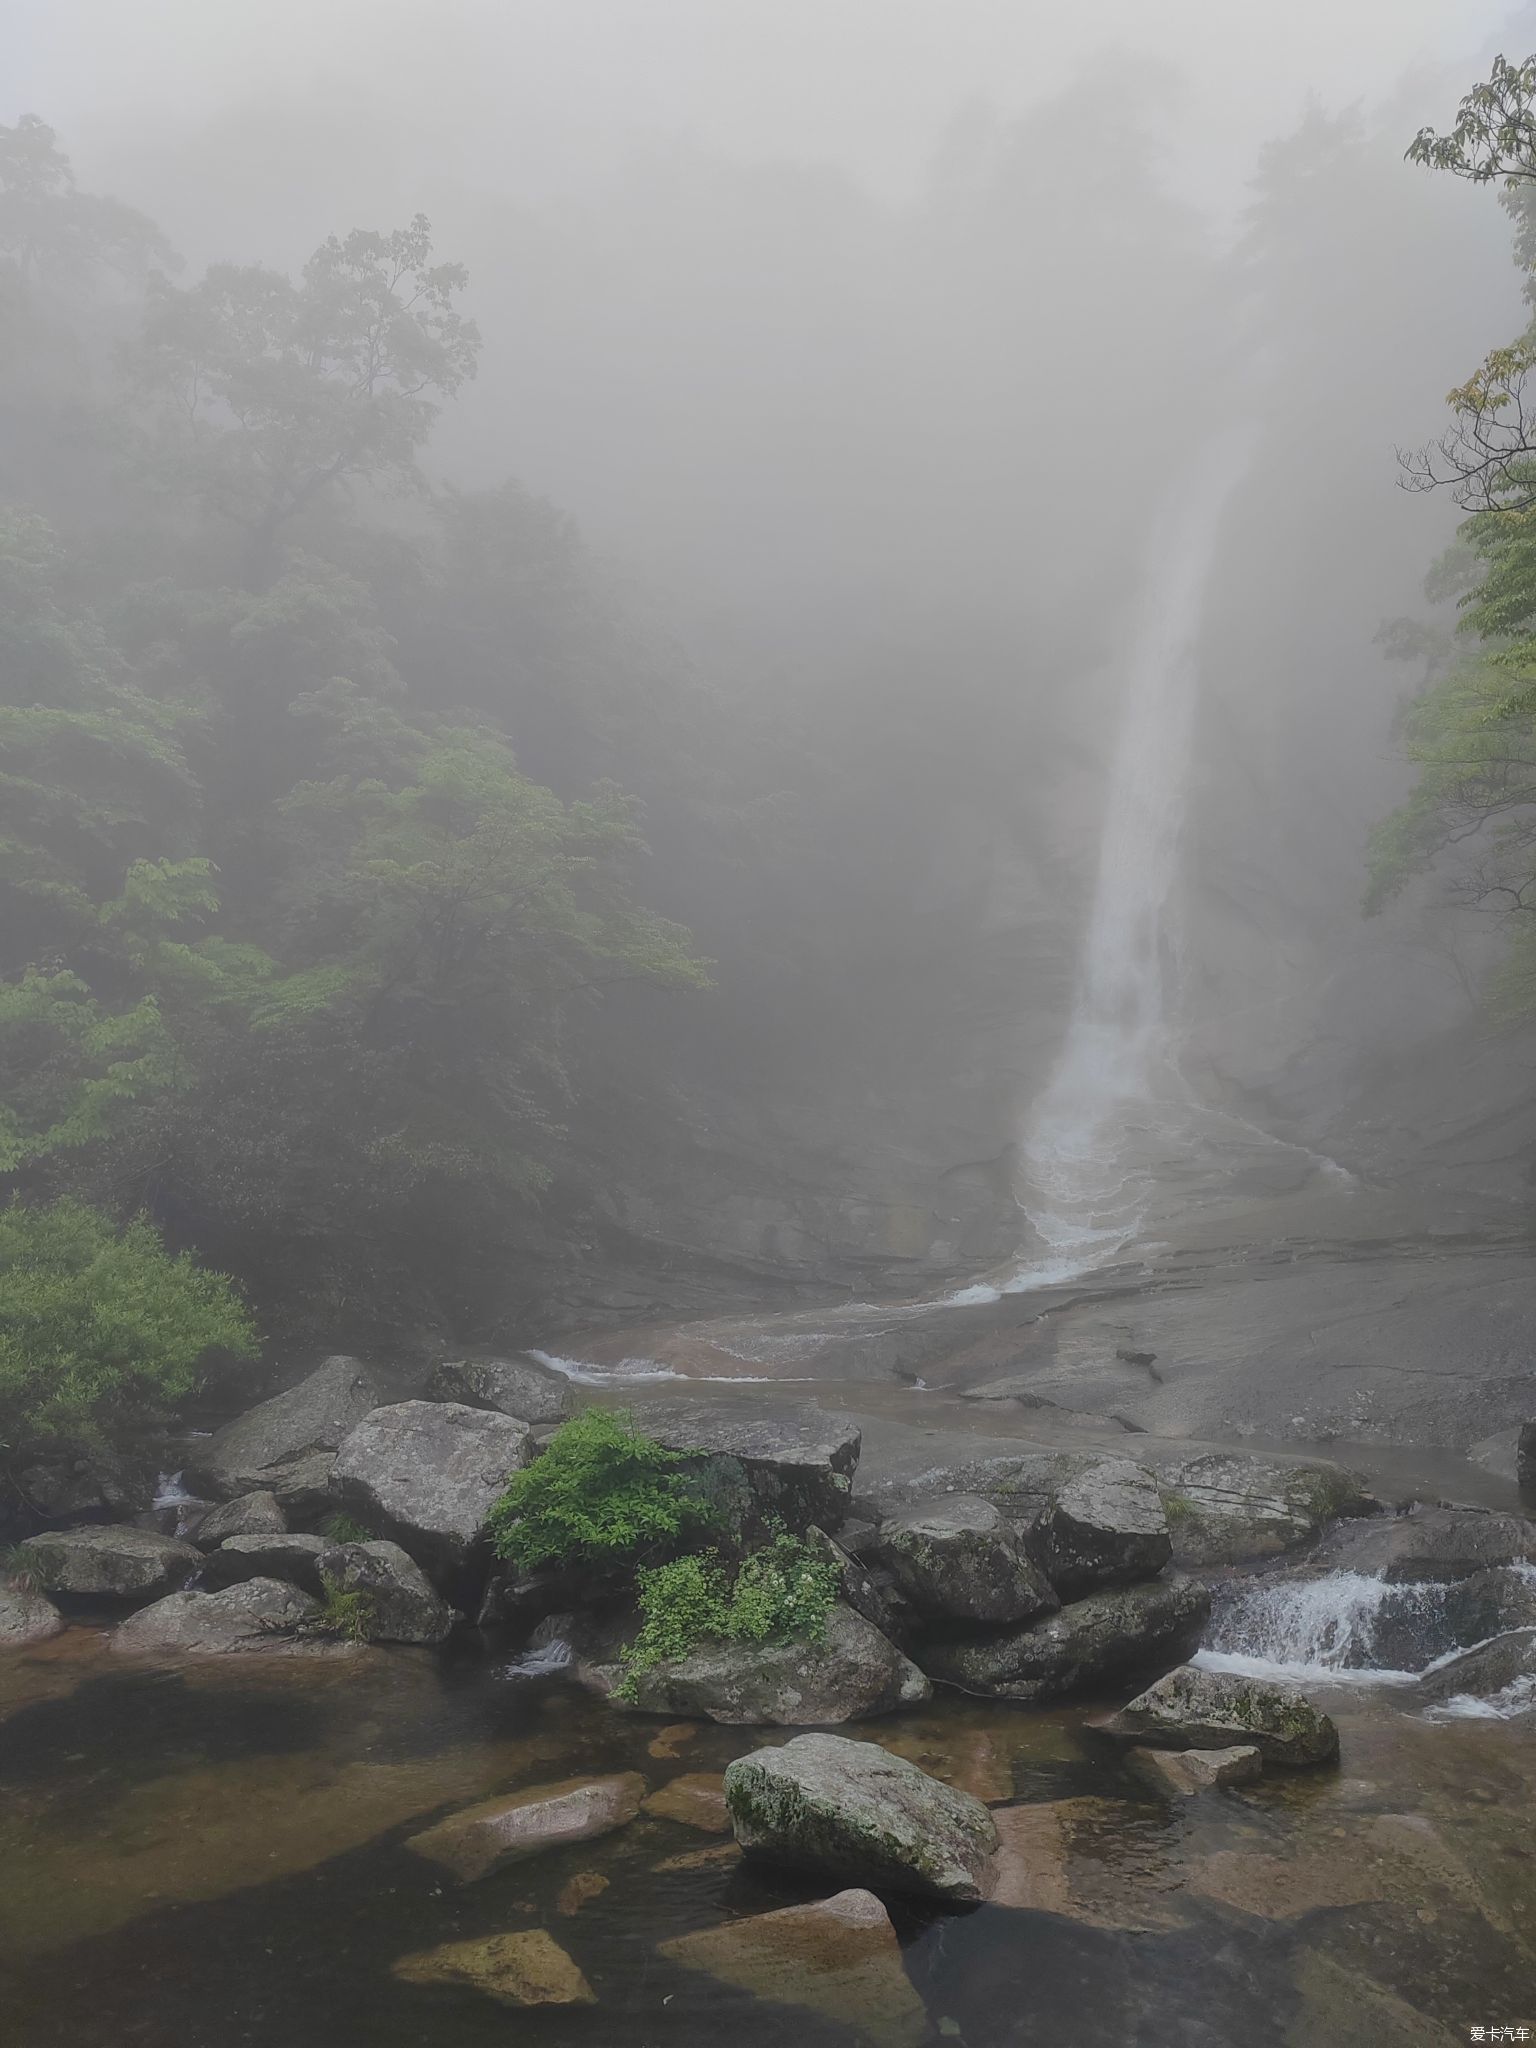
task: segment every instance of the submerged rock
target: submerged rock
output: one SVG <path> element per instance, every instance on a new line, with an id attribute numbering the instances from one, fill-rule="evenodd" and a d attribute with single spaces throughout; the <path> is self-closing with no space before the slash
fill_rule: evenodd
<path id="1" fill-rule="evenodd" d="M 229 1539 L 205 1558 L 198 1576 L 199 1589 L 212 1593 L 257 1578 L 280 1580 L 317 1596 L 320 1592 L 319 1558 L 328 1546 L 325 1538 L 308 1534 L 284 1534 L 267 1536 L 238 1536 Z"/>
<path id="2" fill-rule="evenodd" d="M 188 1468 L 189 1481 L 230 1494 L 249 1490 L 265 1467 L 284 1464 L 314 1451 L 335 1451 L 347 1433 L 382 1401 L 383 1388 L 371 1369 L 352 1356 L 334 1355 L 301 1382 L 251 1409 L 216 1432 Z"/>
<path id="3" fill-rule="evenodd" d="M 859 2039 L 883 2048 L 919 2048 L 929 2037 L 926 2009 L 906 1974 L 897 1937 L 883 1904 L 868 1891 L 849 1889 L 819 1902 L 737 1919 L 662 1943 L 660 1952 L 675 1963 L 774 2003 L 808 2009 L 852 2030 Z"/>
<path id="4" fill-rule="evenodd" d="M 996 1508 L 977 1496 L 959 1495 L 907 1510 L 887 1521 L 880 1531 L 879 1554 L 901 1592 L 921 1618 L 999 1623 L 1023 1621 L 1060 1605 L 1055 1592 Z"/>
<path id="5" fill-rule="evenodd" d="M 686 1657 L 658 1665 L 636 1677 L 633 1699 L 616 1703 L 653 1714 L 695 1714 L 727 1725 L 827 1725 L 890 1712 L 929 1699 L 932 1688 L 922 1672 L 872 1624 L 841 1603 L 829 1612 L 823 1641 L 781 1644 L 703 1643 Z"/>
<path id="6" fill-rule="evenodd" d="M 929 1676 L 981 1695 L 1034 1701 L 1058 1698 L 1120 1672 L 1187 1656 L 1197 1645 L 1211 1605 L 1208 1591 L 1192 1581 L 1156 1581 L 1105 1590 L 1064 1606 L 1059 1612 L 1025 1626 L 973 1635 L 929 1638 L 916 1652 Z"/>
<path id="7" fill-rule="evenodd" d="M 960 1903 L 980 1899 L 988 1860 L 999 1844 L 991 1814 L 980 1802 L 877 1746 L 827 1734 L 810 1734 L 733 1761 L 725 1773 L 726 1797 L 737 1841 L 748 1854 L 824 1872 L 831 1876 Z"/>
<path id="8" fill-rule="evenodd" d="M 860 1429 L 847 1416 L 829 1415 L 810 1401 L 779 1405 L 770 1410 L 719 1401 L 656 1400 L 632 1404 L 634 1426 L 673 1450 L 699 1453 L 700 1465 L 713 1490 L 747 1534 L 766 1520 L 778 1520 L 800 1533 L 810 1524 L 835 1528 L 846 1516 L 861 1440 Z"/>
<path id="9" fill-rule="evenodd" d="M 168 1654 L 215 1655 L 254 1652 L 314 1652 L 341 1647 L 301 1632 L 319 1616 L 319 1603 L 289 1584 L 259 1577 L 214 1593 L 176 1592 L 139 1611 L 118 1626 L 110 1640 L 110 1648 L 119 1654 L 142 1655 Z"/>
<path id="10" fill-rule="evenodd" d="M 1170 1533 L 1157 1483 L 1150 1471 L 1128 1459 L 1106 1458 L 1063 1482 L 1037 1526 L 1034 1537 L 1052 1585 L 1064 1598 L 1072 1599 L 1101 1586 L 1153 1578 L 1169 1562 L 1172 1552 Z"/>
<path id="11" fill-rule="evenodd" d="M 444 1944 L 435 1949 L 399 1958 L 391 1967 L 391 1974 L 408 1983 L 471 1988 L 508 2005 L 522 2007 L 594 2003 L 595 1995 L 574 1960 L 541 1928 Z"/>
<path id="12" fill-rule="evenodd" d="M 562 1375 L 530 1359 L 520 1358 L 445 1362 L 436 1369 L 427 1388 L 428 1398 L 496 1411 L 532 1425 L 562 1422 L 575 1411 L 572 1384 Z"/>
<path id="13" fill-rule="evenodd" d="M 193 1540 L 200 1549 L 212 1550 L 230 1537 L 263 1537 L 285 1534 L 287 1530 L 286 1517 L 274 1494 L 258 1491 L 239 1496 L 211 1510 L 200 1520 Z"/>
<path id="14" fill-rule="evenodd" d="M 52 1603 L 41 1592 L 0 1581 L 0 1649 L 12 1649 L 50 1638 L 64 1629 L 64 1620 Z"/>
<path id="15" fill-rule="evenodd" d="M 717 1774 L 694 1773 L 677 1776 L 643 1800 L 643 1808 L 646 1813 L 711 1833 L 724 1833 L 730 1830 L 731 1823 L 724 1796 L 723 1778 Z"/>
<path id="16" fill-rule="evenodd" d="M 1256 1747 L 1265 1761 L 1296 1767 L 1332 1761 L 1338 1756 L 1338 1733 L 1331 1719 L 1293 1686 L 1183 1665 L 1163 1677 L 1120 1710 L 1098 1724 L 1102 1731 L 1124 1741 L 1182 1749 L 1223 1749 L 1236 1745 Z"/>
<path id="17" fill-rule="evenodd" d="M 360 1625 L 360 1633 L 369 1640 L 433 1645 L 444 1641 L 454 1627 L 455 1613 L 439 1596 L 419 1566 L 400 1546 L 386 1540 L 338 1543 L 324 1548 L 315 1565 L 323 1585 L 345 1594 L 360 1594 L 365 1604 Z"/>
<path id="18" fill-rule="evenodd" d="M 185 1584 L 201 1562 L 199 1552 L 188 1543 L 130 1525 L 89 1526 L 34 1535 L 19 1545 L 19 1554 L 27 1575 L 45 1592 L 119 1599 L 151 1599 Z"/>
<path id="19" fill-rule="evenodd" d="M 527 1463 L 532 1449 L 528 1425 L 506 1415 L 446 1402 L 411 1401 L 375 1408 L 343 1439 L 331 1477 L 334 1491 L 344 1505 L 358 1509 L 373 1525 L 381 1528 L 430 1571 L 460 1572 L 484 1538 L 486 1518 L 514 1472 Z"/>
<path id="20" fill-rule="evenodd" d="M 428 1830 L 407 1839 L 405 1846 L 449 1873 L 459 1884 L 475 1881 L 508 1863 L 522 1860 L 555 1846 L 593 1838 L 624 1826 L 635 1818 L 645 1791 L 645 1781 L 635 1772 L 594 1780 L 571 1779 L 485 1800 L 451 1815 Z"/>
<path id="21" fill-rule="evenodd" d="M 1130 1759 L 1147 1779 L 1180 1796 L 1190 1796 L 1207 1789 L 1257 1781 L 1262 1775 L 1263 1759 L 1258 1747 L 1250 1743 L 1215 1749 L 1166 1750 L 1140 1746 L 1129 1751 Z"/>

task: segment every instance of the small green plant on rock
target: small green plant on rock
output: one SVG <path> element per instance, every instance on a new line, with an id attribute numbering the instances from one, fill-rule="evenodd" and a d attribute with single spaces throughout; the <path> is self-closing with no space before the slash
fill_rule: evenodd
<path id="1" fill-rule="evenodd" d="M 362 1524 L 347 1513 L 338 1511 L 329 1515 L 321 1525 L 320 1533 L 335 1543 L 365 1542 L 371 1539 L 371 1532 Z"/>
<path id="2" fill-rule="evenodd" d="M 15 1544 L 0 1549 L 0 1584 L 22 1593 L 41 1591 L 35 1560 L 23 1545 Z"/>
<path id="3" fill-rule="evenodd" d="M 516 1473 L 488 1518 L 495 1552 L 523 1569 L 626 1563 L 666 1545 L 708 1519 L 707 1508 L 688 1472 L 685 1454 L 670 1450 L 633 1428 L 626 1413 L 592 1407 L 563 1424 L 534 1464 Z"/>
<path id="4" fill-rule="evenodd" d="M 639 1572 L 636 1579 L 643 1622 L 639 1634 L 623 1653 L 625 1675 L 617 1689 L 619 1698 L 635 1699 L 638 1675 L 660 1664 L 681 1658 L 707 1640 L 759 1644 L 820 1641 L 841 1583 L 838 1565 L 795 1536 L 782 1532 L 743 1560 L 732 1579 L 714 1551 L 687 1555 Z"/>
<path id="5" fill-rule="evenodd" d="M 364 1590 L 344 1590 L 338 1581 L 329 1575 L 321 1574 L 323 1596 L 319 1612 L 310 1619 L 309 1626 L 315 1633 L 338 1637 L 351 1643 L 364 1643 L 370 1640 L 375 1614 L 373 1598 Z"/>

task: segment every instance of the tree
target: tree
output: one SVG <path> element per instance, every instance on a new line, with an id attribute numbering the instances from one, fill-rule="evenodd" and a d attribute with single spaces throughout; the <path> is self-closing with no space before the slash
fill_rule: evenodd
<path id="1" fill-rule="evenodd" d="M 144 215 L 114 199 L 79 192 L 69 160 L 59 148 L 55 131 L 34 115 L 25 115 L 13 126 L 0 125 L 0 252 L 13 266 L 23 286 L 30 288 L 50 279 L 87 276 L 104 269 L 141 281 L 153 267 L 174 268 L 177 260 L 167 241 Z"/>
<path id="2" fill-rule="evenodd" d="M 214 265 L 198 284 L 185 289 L 154 279 L 136 374 L 158 430 L 166 483 L 248 534 L 250 571 L 259 582 L 272 573 L 277 535 L 299 515 L 360 480 L 385 488 L 415 481 L 415 454 L 428 435 L 439 404 L 475 373 L 480 334 L 454 307 L 468 276 L 457 264 L 433 264 L 430 223 L 418 214 L 408 227 L 386 234 L 358 229 L 326 241 L 308 261 L 298 282 L 260 266 Z"/>

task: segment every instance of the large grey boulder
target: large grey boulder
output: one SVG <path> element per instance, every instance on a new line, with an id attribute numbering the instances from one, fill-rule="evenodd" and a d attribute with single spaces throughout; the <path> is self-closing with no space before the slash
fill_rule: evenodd
<path id="1" fill-rule="evenodd" d="M 1507 1632 L 1464 1653 L 1420 1681 L 1416 1696 L 1420 1701 L 1440 1708 L 1453 1701 L 1471 1701 L 1487 1709 L 1491 1702 L 1506 1712 L 1536 1713 L 1536 1627 Z"/>
<path id="2" fill-rule="evenodd" d="M 279 1464 L 262 1468 L 255 1476 L 258 1488 L 274 1498 L 291 1522 L 310 1522 L 327 1514 L 334 1509 L 330 1480 L 335 1460 L 334 1450 L 303 1453 Z"/>
<path id="3" fill-rule="evenodd" d="M 1536 1560 L 1536 1521 L 1517 1514 L 1485 1512 L 1464 1508 L 1433 1508 L 1371 1522 L 1347 1522 L 1334 1529 L 1313 1554 L 1312 1563 L 1321 1568 L 1348 1570 L 1392 1582 L 1418 1581 L 1452 1582 L 1492 1568 Z"/>
<path id="4" fill-rule="evenodd" d="M 328 1547 L 327 1539 L 314 1534 L 283 1534 L 266 1536 L 238 1536 L 229 1539 L 205 1558 L 197 1579 L 200 1590 L 213 1592 L 257 1578 L 283 1581 L 317 1597 L 322 1590 L 318 1560 Z"/>
<path id="5" fill-rule="evenodd" d="M 272 1579 L 254 1579 L 215 1593 L 183 1592 L 170 1595 L 132 1615 L 112 1633 L 110 1648 L 123 1655 L 220 1655 L 258 1652 L 305 1653 L 337 1647 L 303 1631 L 319 1615 L 318 1603 L 293 1586 Z"/>
<path id="6" fill-rule="evenodd" d="M 1067 1600 L 1102 1586 L 1154 1578 L 1169 1561 L 1172 1553 L 1170 1532 L 1156 1480 L 1149 1470 L 1127 1459 L 1105 1458 L 1063 1482 L 1036 1527 L 1034 1539 L 1052 1585 Z"/>
<path id="7" fill-rule="evenodd" d="M 1018 1622 L 1055 1609 L 1060 1603 L 1048 1580 L 1024 1552 L 1022 1543 L 994 1506 L 977 1496 L 955 1495 L 904 1511 L 883 1524 L 877 1553 L 901 1592 L 922 1618 L 997 1623 Z"/>
<path id="8" fill-rule="evenodd" d="M 38 1591 L 0 1581 L 0 1650 L 20 1648 L 32 1643 L 47 1639 L 61 1632 L 66 1624 L 52 1602 Z"/>
<path id="9" fill-rule="evenodd" d="M 1332 1761 L 1338 1754 L 1338 1735 L 1333 1721 L 1294 1686 L 1184 1665 L 1168 1673 L 1099 1725 L 1101 1731 L 1120 1740 L 1162 1748 L 1219 1750 L 1237 1746 L 1256 1748 L 1266 1762 L 1295 1767 Z"/>
<path id="10" fill-rule="evenodd" d="M 500 1795 L 454 1813 L 432 1827 L 407 1839 L 405 1846 L 462 1883 L 474 1882 L 510 1862 L 520 1861 L 554 1847 L 590 1839 L 624 1826 L 635 1818 L 646 1789 L 644 1778 L 632 1772 L 595 1780 L 573 1779 Z"/>
<path id="11" fill-rule="evenodd" d="M 834 1528 L 846 1517 L 861 1438 L 857 1424 L 845 1416 L 827 1414 L 810 1401 L 776 1405 L 771 1410 L 724 1401 L 674 1399 L 632 1403 L 634 1426 L 673 1450 L 698 1453 L 699 1469 L 743 1536 L 750 1536 L 767 1520 L 781 1521 L 798 1533 L 811 1524 Z"/>
<path id="12" fill-rule="evenodd" d="M 399 1546 L 386 1540 L 332 1544 L 317 1559 L 317 1568 L 322 1584 L 346 1594 L 357 1593 L 364 1598 L 360 1632 L 371 1640 L 433 1645 L 442 1642 L 452 1631 L 455 1612 L 440 1598 L 419 1566 Z"/>
<path id="13" fill-rule="evenodd" d="M 1294 1465 L 1237 1454 L 1213 1453 L 1191 1460 L 1166 1477 L 1162 1495 L 1176 1562 L 1188 1566 L 1215 1566 L 1286 1553 L 1312 1542 L 1327 1522 L 1340 1516 L 1373 1513 L 1378 1507 L 1357 1475 L 1327 1464 Z"/>
<path id="14" fill-rule="evenodd" d="M 153 1599 L 186 1583 L 201 1562 L 198 1551 L 187 1543 L 130 1525 L 91 1526 L 37 1534 L 18 1546 L 27 1576 L 44 1592 L 115 1599 Z"/>
<path id="15" fill-rule="evenodd" d="M 532 1447 L 528 1425 L 498 1413 L 446 1402 L 408 1401 L 374 1409 L 350 1431 L 338 1449 L 331 1485 L 342 1503 L 359 1511 L 369 1524 L 385 1532 L 429 1571 L 452 1576 L 461 1572 L 482 1543 L 488 1514 L 515 1471 L 528 1462 Z"/>
<path id="16" fill-rule="evenodd" d="M 1155 1581 L 1105 1590 L 1064 1606 L 1059 1612 L 1023 1626 L 962 1637 L 933 1637 L 915 1651 L 929 1676 L 978 1695 L 1033 1701 L 1062 1697 L 1121 1672 L 1181 1659 L 1196 1648 L 1211 1605 L 1206 1588 L 1187 1581 Z"/>
<path id="17" fill-rule="evenodd" d="M 750 1855 L 806 1868 L 851 1883 L 924 1895 L 959 1904 L 982 1897 L 989 1859 L 999 1847 L 997 1829 L 988 1810 L 975 1798 L 928 1775 L 914 1764 L 875 1745 L 821 1733 L 799 1736 L 781 1748 L 765 1748 L 734 1761 L 725 1772 L 725 1794 L 737 1840 Z"/>
<path id="18" fill-rule="evenodd" d="M 704 1643 L 685 1657 L 652 1668 L 637 1677 L 632 1698 L 618 1703 L 646 1713 L 701 1716 L 728 1725 L 822 1726 L 882 1714 L 927 1701 L 932 1689 L 924 1674 L 865 1618 L 840 1603 L 829 1612 L 823 1641 L 782 1644 Z"/>
<path id="19" fill-rule="evenodd" d="M 189 1483 L 230 1496 L 259 1486 L 262 1470 L 316 1451 L 335 1451 L 347 1433 L 383 1399 L 384 1390 L 372 1370 L 356 1358 L 336 1354 L 296 1385 L 254 1407 L 216 1432 L 188 1464 Z"/>
<path id="20" fill-rule="evenodd" d="M 239 1496 L 211 1510 L 198 1522 L 193 1540 L 198 1548 L 209 1551 L 233 1537 L 265 1537 L 287 1533 L 287 1524 L 284 1512 L 274 1495 L 268 1492 L 253 1492 Z"/>
<path id="21" fill-rule="evenodd" d="M 530 1359 L 516 1358 L 444 1362 L 436 1369 L 427 1387 L 428 1398 L 498 1411 L 530 1424 L 559 1423 L 571 1415 L 575 1407 L 572 1385 L 564 1376 Z"/>

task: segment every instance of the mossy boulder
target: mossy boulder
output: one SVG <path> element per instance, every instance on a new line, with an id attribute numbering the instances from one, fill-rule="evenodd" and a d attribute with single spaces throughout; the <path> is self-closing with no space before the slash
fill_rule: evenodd
<path id="1" fill-rule="evenodd" d="M 1298 1767 L 1335 1761 L 1339 1746 L 1336 1725 L 1303 1693 L 1290 1685 L 1183 1665 L 1170 1672 L 1098 1726 L 1116 1739 L 1162 1748 L 1207 1750 L 1247 1745 L 1257 1749 L 1265 1762 Z"/>
<path id="2" fill-rule="evenodd" d="M 1020 1622 L 1055 1609 L 1060 1603 L 1052 1587 L 997 1508 L 977 1496 L 958 1495 L 910 1508 L 887 1521 L 880 1531 L 877 1555 L 912 1608 L 924 1619 L 999 1623 Z"/>

